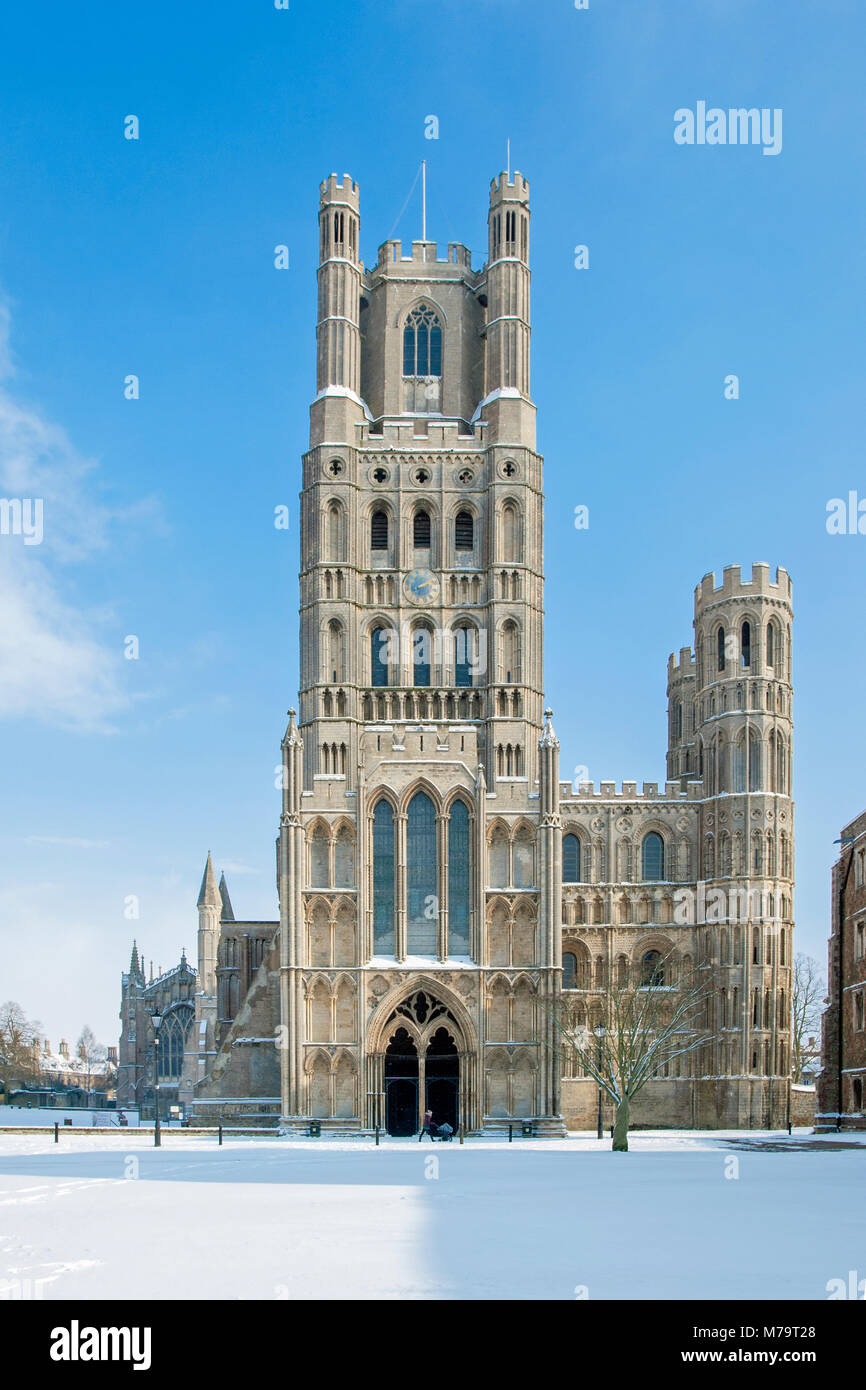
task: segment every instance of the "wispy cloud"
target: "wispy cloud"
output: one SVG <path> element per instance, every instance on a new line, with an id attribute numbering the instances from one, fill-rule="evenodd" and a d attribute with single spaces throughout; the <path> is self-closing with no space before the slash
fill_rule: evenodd
<path id="1" fill-rule="evenodd" d="M 106 731 L 131 702 L 122 687 L 120 641 L 111 647 L 106 637 L 107 613 L 78 605 L 68 565 L 86 560 L 109 544 L 110 526 L 124 515 L 111 510 L 98 495 L 95 461 L 82 457 L 63 430 L 46 419 L 36 408 L 23 403 L 7 384 L 14 375 L 10 344 L 9 306 L 0 301 L 0 497 L 43 500 L 44 534 L 41 544 L 26 544 L 21 535 L 0 534 L 0 718 L 34 718 L 63 727 Z"/>

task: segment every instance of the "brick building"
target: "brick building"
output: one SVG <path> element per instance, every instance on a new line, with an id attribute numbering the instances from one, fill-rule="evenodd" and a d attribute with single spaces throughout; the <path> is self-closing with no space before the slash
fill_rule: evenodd
<path id="1" fill-rule="evenodd" d="M 828 952 L 828 1005 L 823 1017 L 822 1070 L 818 1083 L 817 1129 L 845 1128 L 866 1129 L 866 1114 L 864 1110 L 864 1082 L 866 1078 L 866 815 L 866 810 L 841 830 L 841 856 L 832 869 L 831 906 L 831 933 Z"/>

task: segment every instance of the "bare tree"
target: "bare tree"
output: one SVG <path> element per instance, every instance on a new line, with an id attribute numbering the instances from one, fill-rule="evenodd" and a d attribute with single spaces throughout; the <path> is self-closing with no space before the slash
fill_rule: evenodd
<path id="1" fill-rule="evenodd" d="M 612 1149 L 627 1152 L 630 1104 L 647 1082 L 659 1076 L 672 1061 L 713 1040 L 714 1035 L 709 1031 L 710 1001 L 715 991 L 714 981 L 705 976 L 699 984 L 693 977 L 677 979 L 678 960 L 673 952 L 664 957 L 652 951 L 638 967 L 628 969 L 604 989 L 590 1007 L 590 1026 L 576 1022 L 570 1001 L 561 1000 L 557 1015 L 558 1032 L 563 1045 L 570 1050 L 576 1063 L 603 1089 L 617 1107 Z"/>
<path id="2" fill-rule="evenodd" d="M 38 1059 L 35 1050 L 42 1027 L 39 1023 L 28 1019 L 20 1005 L 13 1001 L 7 1001 L 0 1006 L 0 1077 L 3 1083 L 3 1100 L 9 1104 L 13 1081 L 34 1080 L 38 1074 Z"/>
<path id="3" fill-rule="evenodd" d="M 809 1036 L 818 1036 L 821 1017 L 821 1004 L 828 989 L 817 960 L 803 953 L 798 953 L 795 958 L 793 974 L 792 999 L 792 1078 L 795 1085 L 802 1082 L 803 1064 L 809 1054 L 806 1044 Z"/>
<path id="4" fill-rule="evenodd" d="M 104 1062 L 107 1054 L 106 1047 L 98 1043 L 95 1034 L 89 1025 L 85 1025 L 79 1038 L 77 1045 L 78 1056 L 83 1064 L 87 1082 L 87 1091 L 90 1092 L 91 1088 L 92 1073 L 95 1066 Z"/>

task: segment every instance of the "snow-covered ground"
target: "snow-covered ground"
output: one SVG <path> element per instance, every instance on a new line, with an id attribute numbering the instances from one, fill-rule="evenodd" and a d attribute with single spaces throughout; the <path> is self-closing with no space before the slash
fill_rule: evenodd
<path id="1" fill-rule="evenodd" d="M 852 1135 L 814 1137 L 804 1130 L 793 1135 L 647 1132 L 631 1136 L 631 1153 L 616 1154 L 587 1134 L 559 1141 L 469 1139 L 464 1146 L 388 1139 L 378 1149 L 368 1140 L 227 1139 L 171 1134 L 157 1151 L 146 1133 L 63 1135 L 57 1146 L 45 1135 L 0 1135 L 0 1297 L 285 1299 L 612 1298 L 826 1299 L 829 1279 L 866 1276 L 866 1217 L 862 1201 L 866 1147 Z"/>

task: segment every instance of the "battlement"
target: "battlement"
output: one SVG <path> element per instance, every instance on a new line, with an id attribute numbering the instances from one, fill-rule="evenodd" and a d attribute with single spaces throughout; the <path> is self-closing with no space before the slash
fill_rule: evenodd
<path id="1" fill-rule="evenodd" d="M 529 181 L 522 176 L 519 171 L 513 171 L 510 178 L 504 170 L 499 176 L 491 181 L 490 192 L 490 204 L 493 206 L 505 201 L 518 201 L 522 203 L 528 202 L 530 194 Z"/>
<path id="2" fill-rule="evenodd" d="M 446 256 L 438 255 L 438 244 L 434 241 L 412 240 L 411 245 L 411 255 L 403 256 L 401 239 L 387 240 L 379 247 L 377 269 L 400 273 L 402 269 L 424 265 L 425 274 L 435 275 L 453 271 L 455 267 L 461 270 L 471 270 L 471 252 L 463 243 L 448 243 Z"/>
<path id="3" fill-rule="evenodd" d="M 751 580 L 742 580 L 740 565 L 729 565 L 724 567 L 721 586 L 716 584 L 716 575 L 712 572 L 706 574 L 695 590 L 695 615 L 704 607 L 727 599 L 740 598 L 770 597 L 774 599 L 790 602 L 792 594 L 792 582 L 786 570 L 777 566 L 775 582 L 770 579 L 770 568 L 767 563 L 753 563 Z"/>
<path id="4" fill-rule="evenodd" d="M 344 174 L 341 181 L 335 173 L 331 173 L 327 179 L 320 183 L 320 205 L 324 206 L 330 203 L 339 203 L 348 204 L 359 211 L 359 185 L 351 179 L 350 175 Z"/>
<path id="5" fill-rule="evenodd" d="M 702 782 L 690 782 L 684 792 L 678 780 L 665 782 L 664 791 L 660 793 L 658 783 L 643 782 L 640 794 L 637 790 L 637 783 L 623 781 L 621 791 L 616 791 L 616 782 L 601 782 L 597 790 L 593 782 L 580 782 L 578 792 L 574 791 L 573 785 L 568 782 L 560 784 L 560 802 L 571 802 L 588 798 L 629 803 L 654 803 L 662 801 L 677 802 L 700 800 L 704 794 Z"/>
<path id="6" fill-rule="evenodd" d="M 690 646 L 685 646 L 679 650 L 679 658 L 674 652 L 669 655 L 667 667 L 668 681 L 687 679 L 696 675 L 696 663 L 694 654 Z"/>

